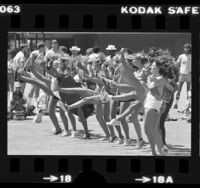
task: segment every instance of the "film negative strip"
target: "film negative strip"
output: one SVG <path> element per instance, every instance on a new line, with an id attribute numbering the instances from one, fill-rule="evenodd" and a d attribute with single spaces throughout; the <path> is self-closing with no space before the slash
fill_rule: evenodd
<path id="1" fill-rule="evenodd" d="M 2 74 L 0 74 L 2 111 L 0 121 L 0 182 L 67 183 L 148 183 L 161 184 L 200 183 L 199 124 L 199 69 L 200 5 L 151 5 L 139 4 L 135 5 L 111 4 L 16 4 L 0 4 L 0 47 L 2 64 L 7 62 L 7 66 L 1 66 Z M 170 101 L 164 103 L 164 88 L 171 90 Z M 166 129 L 161 126 L 162 117 L 165 124 Z M 146 79 L 145 86 L 141 84 L 141 79 Z M 177 68 L 177 76 L 173 69 Z M 57 83 L 52 81 L 57 77 Z M 157 95 L 155 89 L 159 87 Z M 141 92 L 141 88 L 148 89 Z M 172 87 L 171 82 L 177 85 Z M 146 99 L 144 103 L 143 94 Z M 153 89 L 149 86 L 153 84 Z M 7 96 L 5 91 L 7 86 Z M 174 106 L 178 105 L 179 109 Z"/>

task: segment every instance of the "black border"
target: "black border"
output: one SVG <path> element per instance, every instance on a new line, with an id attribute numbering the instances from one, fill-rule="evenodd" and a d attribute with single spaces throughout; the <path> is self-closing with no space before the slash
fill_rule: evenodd
<path id="1" fill-rule="evenodd" d="M 34 156 L 7 156 L 7 146 L 6 142 L 7 136 L 7 126 L 6 111 L 2 110 L 0 114 L 0 182 L 43 182 L 42 177 L 52 174 L 66 174 L 70 173 L 75 178 L 83 171 L 80 180 L 90 180 L 90 176 L 99 177 L 101 182 L 105 179 L 106 182 L 111 182 L 134 183 L 133 178 L 142 176 L 155 175 L 173 175 L 175 179 L 175 183 L 200 183 L 199 172 L 200 161 L 199 156 L 199 127 L 199 66 L 199 39 L 200 23 L 199 25 L 200 16 L 171 16 L 164 14 L 165 18 L 165 24 L 163 29 L 158 29 L 156 23 L 156 16 L 142 16 L 134 17 L 134 20 L 139 20 L 141 24 L 141 28 L 133 29 L 131 26 L 131 15 L 120 15 L 120 5 L 105 5 L 107 2 L 98 6 L 96 5 L 44 5 L 45 9 L 40 5 L 22 5 L 22 13 L 20 14 L 20 27 L 16 29 L 16 22 L 13 29 L 11 26 L 11 15 L 0 15 L 0 22 L 1 26 L 0 33 L 0 42 L 1 62 L 6 62 L 7 52 L 7 32 L 10 31 L 59 31 L 66 32 L 75 31 L 80 32 L 82 31 L 89 32 L 99 31 L 108 32 L 192 32 L 192 42 L 193 50 L 192 54 L 193 60 L 193 69 L 192 84 L 193 90 L 192 94 L 193 98 L 192 125 L 192 157 L 155 157 L 133 156 L 126 157 L 118 156 L 99 156 Z M 6 66 L 1 66 L 0 83 L 1 87 L 0 96 L 2 109 L 7 109 L 6 92 L 7 85 L 5 81 L 7 79 Z M 69 29 L 59 29 L 58 16 L 65 14 L 69 16 Z M 82 22 L 82 15 L 92 15 L 94 24 L 92 29 L 84 29 Z M 38 29 L 35 28 L 35 15 L 42 15 L 45 17 L 45 24 L 44 28 Z M 117 28 L 107 29 L 107 18 L 110 14 L 116 16 L 117 22 Z M 134 1 L 134 4 L 142 5 L 143 1 Z M 58 169 L 62 164 L 66 165 L 64 169 Z M 155 4 L 153 0 L 147 4 Z M 15 21 L 19 18 L 14 16 Z M 94 171 L 99 174 L 94 175 Z M 181 1 L 182 5 L 185 4 Z M 127 0 L 126 4 L 129 4 Z"/>

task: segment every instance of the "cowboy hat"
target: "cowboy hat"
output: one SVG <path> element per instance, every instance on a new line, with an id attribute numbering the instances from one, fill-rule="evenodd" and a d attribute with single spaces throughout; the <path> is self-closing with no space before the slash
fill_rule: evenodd
<path id="1" fill-rule="evenodd" d="M 116 49 L 115 45 L 107 45 L 109 46 L 105 49 L 108 50 L 116 50 Z"/>
<path id="2" fill-rule="evenodd" d="M 70 49 L 70 51 L 81 51 L 79 50 L 81 49 L 76 46 L 72 46 Z"/>

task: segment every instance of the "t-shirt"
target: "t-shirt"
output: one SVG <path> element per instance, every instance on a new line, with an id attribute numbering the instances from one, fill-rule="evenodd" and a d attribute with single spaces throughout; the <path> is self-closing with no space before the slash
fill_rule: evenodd
<path id="1" fill-rule="evenodd" d="M 14 60 L 14 70 L 18 70 L 17 71 L 19 74 L 23 69 L 25 62 L 25 56 L 23 52 L 21 51 L 19 51 L 16 55 L 13 60 Z"/>
<path id="2" fill-rule="evenodd" d="M 179 64 L 180 62 L 180 73 L 183 74 L 190 74 L 191 72 L 191 54 L 184 54 L 180 55 L 177 61 Z"/>

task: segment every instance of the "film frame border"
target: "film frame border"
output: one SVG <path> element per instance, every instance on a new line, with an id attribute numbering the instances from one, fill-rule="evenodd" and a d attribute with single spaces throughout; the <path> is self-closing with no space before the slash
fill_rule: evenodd
<path id="1" fill-rule="evenodd" d="M 196 130 L 200 127 L 194 122 L 199 122 L 198 117 L 199 103 L 194 99 L 199 99 L 198 88 L 194 83 L 199 80 L 199 69 L 193 68 L 193 81 L 192 86 L 196 91 L 191 93 L 193 97 L 192 104 L 193 108 L 192 113 L 192 129 L 191 142 L 192 146 L 191 157 L 155 157 L 133 156 L 126 157 L 124 156 L 65 156 L 7 156 L 7 144 L 4 143 L 8 135 L 3 135 L 7 130 L 6 126 L 2 127 L 0 144 L 4 151 L 1 151 L 0 166 L 4 167 L 0 170 L 0 175 L 3 171 L 4 180 L 15 181 L 21 181 L 22 176 L 29 172 L 33 174 L 32 178 L 37 182 L 39 178 L 52 172 L 61 173 L 70 173 L 75 177 L 80 171 L 89 172 L 93 170 L 104 176 L 107 182 L 112 182 L 112 178 L 124 182 L 129 182 L 131 177 L 138 175 L 164 174 L 168 173 L 177 177 L 176 183 L 182 183 L 183 178 L 186 183 L 192 180 L 191 175 L 193 175 L 193 181 L 198 182 L 200 181 L 194 172 L 198 172 L 198 164 L 200 164 L 199 153 L 199 135 Z M 52 11 L 52 5 L 44 5 L 47 12 L 43 13 L 41 5 L 32 5 L 38 8 L 33 10 L 30 5 L 23 5 L 23 12 L 19 15 L 4 16 L 0 17 L 0 21 L 4 26 L 0 32 L 0 37 L 2 40 L 0 47 L 2 54 L 2 61 L 6 61 L 7 53 L 5 47 L 7 44 L 7 36 L 8 32 L 17 31 L 33 31 L 38 32 L 42 31 L 55 32 L 111 32 L 170 32 L 191 33 L 193 49 L 197 49 L 192 51 L 193 62 L 199 62 L 199 36 L 200 26 L 198 26 L 200 16 L 174 16 L 164 15 L 158 16 L 136 15 L 134 16 L 120 15 L 119 5 L 102 5 L 99 7 L 95 5 L 84 6 L 80 5 L 67 5 L 63 6 L 57 5 L 60 10 L 49 15 L 47 14 Z M 6 112 L 2 112 L 1 125 L 7 124 L 5 117 Z M 125 177 L 120 177 L 120 172 L 127 172 L 121 169 L 129 169 Z M 5 80 L 7 75 L 1 74 L 0 76 L 1 80 Z M 78 6 L 80 11 L 78 13 L 74 11 Z M 78 166 L 71 168 L 75 161 Z M 0 93 L 2 98 L 7 96 L 3 93 Z M 6 89 L 6 84 L 1 83 Z M 6 101 L 1 105 L 6 106 Z M 32 180 L 28 176 L 27 181 Z M 24 17 L 28 12 L 28 17 Z M 103 13 L 101 8 L 104 8 Z M 93 13 L 88 14 L 88 11 Z M 90 8 L 93 7 L 92 12 Z M 6 68 L 2 70 L 7 71 Z M 103 18 L 103 21 L 99 21 Z"/>

